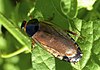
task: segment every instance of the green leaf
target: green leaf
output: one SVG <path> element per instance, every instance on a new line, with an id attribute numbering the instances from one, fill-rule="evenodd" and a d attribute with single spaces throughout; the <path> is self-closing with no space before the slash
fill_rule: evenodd
<path id="1" fill-rule="evenodd" d="M 96 55 L 99 54 L 100 54 L 100 46 L 99 48 L 100 44 L 100 21 L 96 21 L 98 20 L 94 21 L 94 27 L 93 25 L 94 29 L 93 33 L 94 31 L 94 33 L 93 37 L 94 36 L 93 51 Z"/>
<path id="2" fill-rule="evenodd" d="M 61 9 L 64 14 L 68 17 L 71 18 L 75 18 L 77 13 L 77 0 L 61 0 L 60 5 L 61 3 Z"/>
<path id="3" fill-rule="evenodd" d="M 98 20 L 94 21 L 87 21 L 89 22 L 83 21 L 82 24 L 81 34 L 82 38 L 77 40 L 79 41 L 78 42 L 83 52 L 83 56 L 79 63 L 75 64 L 76 65 L 72 64 L 72 65 L 75 69 L 80 70 L 90 70 L 88 69 L 95 70 L 99 70 L 100 68 L 100 63 L 98 62 L 100 62 L 99 58 L 100 60 L 99 56 L 100 58 L 99 54 L 100 56 L 99 44 L 100 46 L 99 42 L 100 38 L 99 40 L 100 36 L 100 33 L 99 35 L 100 30 L 99 27 L 100 27 L 99 23 L 100 21 L 96 21 Z"/>
<path id="4" fill-rule="evenodd" d="M 23 2 L 22 0 L 18 6 L 19 7 L 18 10 L 18 14 L 20 19 L 27 19 L 29 17 L 27 17 L 29 12 L 31 9 L 32 8 L 33 8 L 35 3 L 34 0 L 28 1 L 30 0 L 24 0 Z"/>
<path id="5" fill-rule="evenodd" d="M 93 8 L 93 4 L 94 4 L 96 0 L 77 0 L 78 2 L 78 6 L 79 10 L 81 8 L 86 8 L 88 10 L 92 10 Z"/>
<path id="6" fill-rule="evenodd" d="M 91 59 L 90 61 L 89 59 L 89 61 L 83 70 L 100 70 L 100 65 L 95 62 L 95 61 Z"/>
<path id="7" fill-rule="evenodd" d="M 50 21 L 53 22 L 53 23 L 58 25 L 59 26 L 63 29 L 66 29 L 64 28 L 68 29 L 68 26 L 69 22 L 66 18 L 66 16 L 64 16 L 64 13 L 63 15 L 59 6 L 60 2 L 60 0 L 54 1 L 56 0 L 50 0 L 46 1 L 48 0 L 44 0 L 40 1 L 42 0 L 37 0 L 36 2 L 36 6 L 35 7 L 38 11 L 42 13 L 44 20 L 49 20 L 47 19 L 52 17 L 54 19 Z M 54 17 L 53 15 L 54 13 Z M 44 3 L 45 3 L 45 4 L 44 5 Z M 56 4 L 57 4 L 57 5 L 56 6 Z M 59 7 L 59 8 L 58 9 L 58 7 Z M 59 20 L 59 21 L 58 22 L 58 20 Z"/>
<path id="8" fill-rule="evenodd" d="M 5 14 L 6 17 L 9 18 L 11 17 L 12 9 L 13 11 L 14 7 L 11 3 L 10 1 L 6 0 L 0 0 L 0 12 L 4 14 Z"/>
<path id="9" fill-rule="evenodd" d="M 87 63 L 91 55 L 91 51 L 93 43 L 93 22 L 91 21 L 87 22 L 82 22 L 82 26 L 81 33 L 82 39 L 78 39 L 79 44 L 82 49 L 83 55 L 82 59 L 81 59 L 80 63 L 76 64 L 77 65 L 72 64 L 72 66 L 79 70 L 83 69 Z"/>
<path id="10" fill-rule="evenodd" d="M 35 47 L 32 52 L 32 65 L 34 70 L 45 70 L 43 69 L 48 70 L 55 70 L 55 61 L 52 55 L 48 52 L 39 46 L 35 45 L 34 44 Z"/>
<path id="11" fill-rule="evenodd" d="M 31 48 L 30 46 L 31 46 L 31 43 L 28 37 L 28 38 L 24 35 L 21 33 L 20 29 L 16 28 L 12 23 L 0 13 L 0 24 L 2 24 L 24 47 L 22 48 L 22 50 L 20 49 L 19 52 L 13 53 L 13 54 L 17 54 L 20 53 L 26 50 L 29 50 L 30 51 L 30 48 Z M 12 55 L 6 57 L 9 57 L 12 56 Z M 14 28 L 12 29 L 12 28 Z M 22 51 L 22 50 L 24 50 Z"/>

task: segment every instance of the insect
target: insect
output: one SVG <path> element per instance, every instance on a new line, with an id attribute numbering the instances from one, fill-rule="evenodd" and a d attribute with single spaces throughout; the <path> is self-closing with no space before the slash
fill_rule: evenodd
<path id="1" fill-rule="evenodd" d="M 42 46 L 42 47 L 52 54 L 56 57 L 60 59 L 61 60 L 63 60 L 74 63 L 78 62 L 82 57 L 82 53 L 80 48 L 76 42 L 67 34 L 62 30 L 59 28 L 55 26 L 51 25 L 51 23 L 49 22 L 43 21 L 39 21 L 36 19 L 32 19 L 27 22 L 25 21 L 24 20 L 21 26 L 21 28 L 23 28 L 26 33 L 31 37 L 32 37 L 32 38 L 35 42 L 39 42 Z"/>

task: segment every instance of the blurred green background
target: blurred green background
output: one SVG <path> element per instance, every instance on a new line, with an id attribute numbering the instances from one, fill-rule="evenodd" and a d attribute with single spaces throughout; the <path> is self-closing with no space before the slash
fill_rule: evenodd
<path id="1" fill-rule="evenodd" d="M 21 31 L 20 28 L 21 23 L 24 19 L 28 18 L 26 17 L 27 15 L 26 13 L 28 12 L 29 6 L 24 7 L 26 8 L 21 7 L 19 8 L 20 5 L 25 6 L 25 4 L 26 2 L 26 4 L 30 2 L 31 1 L 14 0 L 0 0 L 0 14 L 3 14 L 5 17 L 6 18 L 10 21 L 11 21 L 11 22 L 14 26 L 15 27 L 11 27 L 9 28 L 13 30 L 15 29 L 19 29 L 19 31 Z M 31 58 L 31 54 L 29 53 L 22 53 L 16 56 L 12 56 L 14 57 L 9 58 L 5 59 L 7 58 L 1 58 L 0 56 L 0 70 L 33 70 L 32 67 Z M 19 43 L 17 39 L 15 39 L 15 37 L 10 33 L 9 32 L 5 27 L 0 24 L 0 55 L 3 54 L 7 54 L 12 53 L 17 50 L 21 48 L 23 45 Z M 22 13 L 18 13 L 19 10 L 20 12 L 23 11 Z M 31 48 L 31 44 L 30 42 L 30 46 Z M 6 24 L 7 26 L 9 25 L 7 24 Z M 23 3 L 24 5 L 22 5 Z M 21 8 L 23 9 L 20 9 Z"/>

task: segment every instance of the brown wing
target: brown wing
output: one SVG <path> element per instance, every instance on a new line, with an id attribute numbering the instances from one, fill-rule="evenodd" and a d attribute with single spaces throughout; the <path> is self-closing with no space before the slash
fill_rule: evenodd
<path id="1" fill-rule="evenodd" d="M 36 39 L 36 40 L 44 46 L 43 48 L 44 48 L 54 55 L 57 55 L 56 58 L 59 54 L 59 56 L 67 56 L 71 57 L 76 55 L 77 51 L 77 47 L 78 48 L 74 41 L 70 38 L 72 37 L 70 37 L 66 34 L 65 36 L 65 34 L 62 30 L 58 29 L 58 28 L 51 25 L 50 24 L 49 22 L 40 22 L 40 28 L 38 32 L 35 33 L 37 34 L 34 34 L 32 38 Z M 62 57 L 58 57 L 60 58 Z"/>

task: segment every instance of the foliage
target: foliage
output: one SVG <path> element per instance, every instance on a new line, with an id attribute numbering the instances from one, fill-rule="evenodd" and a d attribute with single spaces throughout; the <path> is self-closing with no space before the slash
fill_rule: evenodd
<path id="1" fill-rule="evenodd" d="M 55 0 L 17 0 L 13 1 L 9 0 L 0 0 L 0 53 L 1 57 L 7 58 L 8 59 L 6 59 L 0 58 L 0 70 L 68 70 L 100 70 L 100 46 L 99 48 L 100 42 L 100 11 L 99 7 L 100 5 L 100 1 L 98 0 Z M 15 56 L 16 55 L 25 51 L 28 52 L 30 52 L 31 44 L 31 40 L 20 28 L 21 23 L 23 20 L 27 20 L 28 21 L 30 19 L 29 16 L 32 16 L 32 18 L 37 18 L 40 20 L 49 20 L 47 19 L 53 16 L 54 13 L 54 15 L 53 19 L 51 22 L 56 25 L 60 27 L 63 30 L 68 29 L 77 33 L 81 38 L 76 37 L 71 35 L 77 42 L 82 50 L 83 54 L 83 56 L 81 60 L 78 63 L 74 64 L 62 61 L 54 57 L 49 53 L 40 47 L 41 46 L 34 45 L 35 47 L 32 51 L 32 52 L 25 55 L 26 54 L 20 54 L 19 56 Z M 15 49 L 19 50 L 17 52 L 13 52 L 13 53 L 9 55 L 8 53 L 12 53 L 10 52 L 17 50 Z M 8 55 L 3 55 L 6 51 Z M 7 57 L 11 57 L 12 58 L 9 58 Z M 14 56 L 14 57 L 13 57 L 10 56 Z M 32 63 L 32 67 L 31 65 Z"/>

